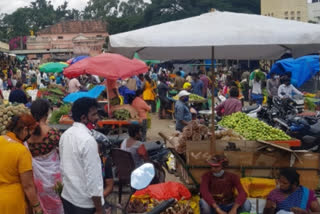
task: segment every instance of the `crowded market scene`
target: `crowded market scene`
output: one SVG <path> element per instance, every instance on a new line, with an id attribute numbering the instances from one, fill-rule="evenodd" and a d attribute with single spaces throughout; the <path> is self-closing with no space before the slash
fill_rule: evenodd
<path id="1" fill-rule="evenodd" d="M 174 214 L 260 214 L 297 214 L 320 213 L 319 171 L 320 167 L 320 37 L 320 26 L 313 24 L 243 13 L 225 12 L 213 9 L 200 15 L 146 27 L 136 30 L 107 35 L 106 46 L 100 49 L 94 48 L 95 53 L 80 54 L 76 48 L 70 53 L 62 54 L 50 53 L 50 57 L 35 59 L 35 50 L 20 50 L 0 49 L 0 214 L 103 214 L 119 213 Z M 36 40 L 33 35 L 26 42 L 26 47 Z M 39 36 L 49 32 L 50 28 L 39 31 Z"/>

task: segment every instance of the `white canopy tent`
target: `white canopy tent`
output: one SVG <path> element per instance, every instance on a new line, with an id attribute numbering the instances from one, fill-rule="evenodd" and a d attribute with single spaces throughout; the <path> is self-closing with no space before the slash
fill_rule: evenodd
<path id="1" fill-rule="evenodd" d="M 215 11 L 198 16 L 177 21 L 170 22 L 110 36 L 109 45 L 109 50 L 126 56 L 132 58 L 136 51 L 142 59 L 154 59 L 161 60 L 184 59 L 237 59 L 241 60 L 258 59 L 277 59 L 289 51 L 296 57 L 311 53 L 317 53 L 320 49 L 320 26 L 318 25 L 257 15 L 244 14 L 238 13 Z M 212 121 L 214 124 L 214 114 L 212 114 Z M 214 96 L 212 96 L 212 103 L 214 103 Z M 212 112 L 214 112 L 214 105 L 212 105 Z M 215 81 L 214 74 L 211 79 Z"/>
<path id="2" fill-rule="evenodd" d="M 257 15 L 215 11 L 198 16 L 177 21 L 170 22 L 110 36 L 109 47 L 111 52 L 119 53 L 128 57 L 132 58 L 136 51 L 142 59 L 156 59 L 160 60 L 183 59 L 207 59 L 212 57 L 212 47 L 214 47 L 214 59 L 238 59 L 242 60 L 255 59 L 277 59 L 287 51 L 291 51 L 294 56 L 301 56 L 310 53 L 318 52 L 320 49 L 320 26 L 318 25 Z"/>

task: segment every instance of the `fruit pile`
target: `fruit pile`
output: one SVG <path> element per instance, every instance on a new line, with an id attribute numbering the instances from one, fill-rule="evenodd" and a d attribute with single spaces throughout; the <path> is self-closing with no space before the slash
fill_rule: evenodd
<path id="1" fill-rule="evenodd" d="M 232 129 L 243 137 L 248 140 L 263 140 L 268 141 L 285 140 L 289 140 L 292 138 L 291 137 L 287 135 L 281 130 L 272 127 L 263 122 L 258 120 L 259 119 L 252 118 L 243 113 L 239 112 L 233 114 L 229 116 L 224 117 L 219 123 L 221 126 Z"/>
<path id="2" fill-rule="evenodd" d="M 29 109 L 24 106 L 23 104 L 18 104 L 20 105 L 0 105 L 0 132 L 2 135 L 6 134 L 6 128 L 9 123 L 11 120 L 12 116 L 16 115 L 20 115 L 26 113 L 30 113 Z"/>
<path id="3" fill-rule="evenodd" d="M 154 200 L 146 200 L 134 199 L 132 200 L 131 200 L 128 206 L 127 212 L 130 213 L 146 213 L 146 212 L 151 210 L 160 204 L 161 204 L 162 201 Z M 171 207 L 160 213 L 163 214 L 193 214 L 194 212 L 189 202 L 187 201 L 180 201 L 176 203 Z"/>
<path id="4" fill-rule="evenodd" d="M 205 99 L 205 98 L 195 94 L 190 94 L 189 97 L 189 102 L 204 101 Z M 179 100 L 179 98 L 177 95 L 172 98 L 175 100 Z"/>

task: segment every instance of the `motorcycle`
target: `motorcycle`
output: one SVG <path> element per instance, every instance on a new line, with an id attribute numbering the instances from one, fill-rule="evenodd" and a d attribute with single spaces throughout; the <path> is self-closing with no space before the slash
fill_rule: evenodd
<path id="1" fill-rule="evenodd" d="M 317 117 L 312 117 L 292 116 L 288 116 L 288 117 L 284 119 L 276 118 L 273 120 L 276 122 L 276 126 L 280 128 L 288 134 L 294 138 L 298 139 L 302 141 L 302 143 L 301 147 L 294 149 L 315 150 L 319 151 L 320 139 L 320 119 Z"/>
<path id="2" fill-rule="evenodd" d="M 112 149 L 119 148 L 120 148 L 121 144 L 124 140 L 128 138 L 128 134 L 113 135 L 107 136 L 96 130 L 92 130 L 92 134 L 93 136 L 96 140 L 103 155 L 106 156 L 111 157 L 111 153 Z M 160 165 L 164 168 L 168 170 L 169 173 L 174 173 L 169 170 L 167 163 L 169 153 L 169 149 L 167 148 L 166 147 L 165 143 L 160 141 L 155 141 L 157 142 L 144 142 L 145 147 L 148 153 L 150 160 Z"/>

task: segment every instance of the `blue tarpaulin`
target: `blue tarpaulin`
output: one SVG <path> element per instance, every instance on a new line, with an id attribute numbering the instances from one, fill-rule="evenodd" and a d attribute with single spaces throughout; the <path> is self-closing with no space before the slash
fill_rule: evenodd
<path id="1" fill-rule="evenodd" d="M 97 85 L 99 86 L 96 86 L 89 91 L 87 92 L 75 92 L 68 95 L 63 99 L 63 102 L 68 103 L 72 103 L 81 98 L 86 97 L 97 99 L 100 95 L 105 89 L 106 87 L 101 85 Z"/>
<path id="2" fill-rule="evenodd" d="M 289 72 L 291 73 L 291 82 L 294 86 L 298 87 L 302 86 L 305 82 L 309 80 L 315 75 L 319 72 L 319 55 L 308 55 L 310 56 L 306 56 L 295 59 L 291 58 L 280 60 L 275 63 L 272 67 L 270 73 L 270 74 L 275 73 L 279 75 L 281 75 L 285 74 Z"/>

